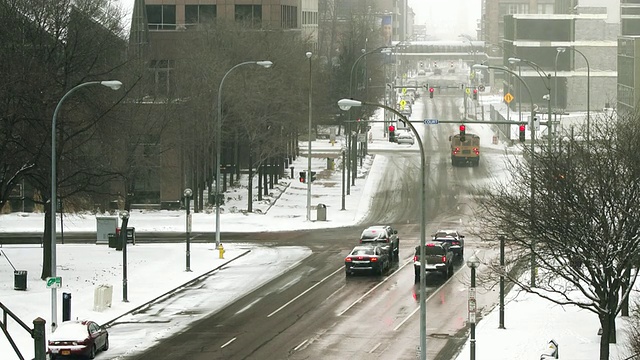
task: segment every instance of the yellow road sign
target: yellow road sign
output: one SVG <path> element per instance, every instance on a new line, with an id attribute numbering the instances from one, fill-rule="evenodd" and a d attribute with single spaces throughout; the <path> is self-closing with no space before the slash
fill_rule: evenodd
<path id="1" fill-rule="evenodd" d="M 406 102 L 403 98 L 399 103 L 402 108 L 404 108 L 405 104 L 406 106 Z"/>
<path id="2" fill-rule="evenodd" d="M 406 94 L 407 90 L 406 88 L 402 88 L 402 93 L 405 94 Z"/>
<path id="3" fill-rule="evenodd" d="M 470 88 L 467 87 L 465 90 L 466 94 L 470 94 Z"/>
<path id="4" fill-rule="evenodd" d="M 510 93 L 508 93 L 504 95 L 504 101 L 509 104 L 514 98 Z"/>

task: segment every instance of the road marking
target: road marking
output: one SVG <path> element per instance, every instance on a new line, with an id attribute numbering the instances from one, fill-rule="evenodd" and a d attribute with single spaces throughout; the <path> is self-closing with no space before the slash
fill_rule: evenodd
<path id="1" fill-rule="evenodd" d="M 295 351 L 297 351 L 302 347 L 308 342 L 308 339 L 305 340 L 300 344 L 293 349 Z"/>
<path id="2" fill-rule="evenodd" d="M 416 312 L 420 310 L 420 306 L 419 306 L 413 311 L 392 330 L 396 331 L 406 323 Z M 452 276 L 443 283 L 440 287 L 436 288 L 432 294 L 425 299 L 425 303 L 427 301 L 437 294 L 438 294 L 438 291 L 442 288 L 454 278 L 454 276 Z M 467 267 L 465 266 L 464 266 L 459 269 L 456 273 L 461 271 L 463 269 Z"/>
<path id="3" fill-rule="evenodd" d="M 368 352 L 371 353 L 375 352 L 375 350 L 383 343 L 378 343 Z"/>
<path id="4" fill-rule="evenodd" d="M 283 309 L 313 289 L 321 284 L 329 278 L 334 275 L 339 271 L 343 271 L 343 267 L 340 267 L 340 268 L 336 270 L 303 292 L 288 302 L 283 305 L 279 308 L 268 315 L 267 317 L 270 317 Z"/>
<path id="5" fill-rule="evenodd" d="M 221 348 L 223 348 L 230 344 L 238 338 L 235 337 L 233 338 L 226 343 L 221 346 Z"/>
<path id="6" fill-rule="evenodd" d="M 401 266 L 394 272 L 390 274 L 383 280 L 368 291 L 342 311 L 336 316 L 341 316 L 349 310 L 354 306 L 359 303 L 367 296 L 376 289 L 383 284 L 390 278 L 410 263 L 413 263 L 413 260 L 410 260 L 406 262 Z"/>

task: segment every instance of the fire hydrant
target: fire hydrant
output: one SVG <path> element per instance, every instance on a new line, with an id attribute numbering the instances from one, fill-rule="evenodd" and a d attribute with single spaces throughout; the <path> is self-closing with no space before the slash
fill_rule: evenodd
<path id="1" fill-rule="evenodd" d="M 221 243 L 218 248 L 219 252 L 219 259 L 224 259 L 224 255 L 225 251 L 223 246 Z"/>

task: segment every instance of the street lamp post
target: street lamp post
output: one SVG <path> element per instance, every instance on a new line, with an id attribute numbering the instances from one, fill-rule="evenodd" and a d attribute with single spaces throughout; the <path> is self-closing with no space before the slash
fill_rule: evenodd
<path id="1" fill-rule="evenodd" d="M 312 52 L 306 52 L 306 56 L 309 60 L 309 87 L 308 108 L 309 106 L 308 115 L 308 161 L 306 181 L 307 183 L 307 221 L 312 220 L 310 215 L 311 211 L 311 156 L 312 148 L 311 141 L 312 113 Z"/>
<path id="2" fill-rule="evenodd" d="M 113 80 L 108 81 L 93 81 L 82 83 L 69 90 L 59 101 L 54 111 L 52 119 L 51 142 L 51 192 L 50 207 L 51 217 L 50 222 L 51 230 L 51 277 L 56 277 L 56 225 L 57 203 L 58 203 L 56 191 L 57 191 L 57 171 L 56 167 L 57 163 L 56 134 L 56 127 L 57 115 L 64 100 L 77 90 L 83 87 L 99 84 L 110 88 L 117 91 L 122 85 L 121 81 Z M 57 287 L 51 287 L 51 325 L 53 331 L 57 326 Z"/>
<path id="3" fill-rule="evenodd" d="M 190 242 L 191 228 L 192 222 L 190 210 L 190 202 L 192 195 L 192 189 L 188 188 L 184 190 L 183 194 L 185 198 L 186 208 L 186 267 L 186 271 L 191 273 L 190 264 Z"/>
<path id="4" fill-rule="evenodd" d="M 468 307 L 470 327 L 470 360 L 475 360 L 476 356 L 476 341 L 475 337 L 476 323 L 476 268 L 478 268 L 480 264 L 480 261 L 474 253 L 467 261 L 467 265 L 471 270 L 471 283 L 468 296 Z"/>
<path id="5" fill-rule="evenodd" d="M 520 81 L 525 87 L 529 95 L 531 103 L 531 121 L 530 125 L 531 133 L 531 152 L 530 175 L 531 179 L 530 190 L 530 201 L 531 223 L 532 229 L 534 222 L 533 216 L 534 214 L 534 204 L 535 184 L 534 180 L 535 166 L 535 138 L 536 140 L 534 119 L 535 115 L 534 110 L 534 104 L 532 94 L 528 86 L 521 77 L 521 76 L 504 67 L 497 67 L 477 64 L 472 66 L 472 68 L 487 69 L 495 69 L 508 72 L 520 80 Z M 535 243 L 532 243 L 531 260 L 531 287 L 535 287 Z"/>
<path id="6" fill-rule="evenodd" d="M 425 171 L 426 165 L 424 146 L 420 136 L 411 122 L 402 114 L 393 108 L 382 104 L 372 103 L 350 99 L 342 99 L 338 101 L 339 107 L 343 110 L 348 110 L 352 107 L 357 106 L 376 106 L 387 110 L 395 114 L 399 118 L 410 128 L 417 140 L 420 149 L 421 161 L 421 212 L 420 216 L 421 220 L 420 243 L 421 258 L 420 267 L 421 273 L 425 274 L 425 257 L 426 215 L 426 176 Z M 420 276 L 420 340 L 421 360 L 426 360 L 426 289 L 425 276 Z"/>
<path id="7" fill-rule="evenodd" d="M 557 50 L 554 63 L 554 90 L 555 88 L 554 97 L 554 105 L 556 109 L 558 109 L 557 98 L 558 91 L 557 76 L 557 67 L 558 57 L 560 53 L 564 53 L 565 52 L 565 48 L 561 47 L 559 47 L 555 50 Z"/>
<path id="8" fill-rule="evenodd" d="M 581 51 L 576 49 L 570 46 L 569 50 L 572 50 L 576 52 L 582 56 L 586 63 L 587 67 L 587 123 L 586 136 L 587 142 L 589 142 L 590 136 L 590 66 L 589 62 L 587 58 Z M 564 50 L 561 51 L 560 49 L 568 49 L 559 47 L 557 51 L 563 52 Z"/>
<path id="9" fill-rule="evenodd" d="M 539 65 L 531 61 L 524 59 L 511 57 L 507 60 L 511 63 L 517 63 L 520 68 L 520 62 L 525 62 L 535 70 L 542 79 L 545 86 L 548 92 L 547 94 L 543 96 L 543 99 L 547 101 L 548 107 L 547 136 L 548 136 L 548 151 L 551 151 L 552 138 L 551 125 L 552 120 L 551 119 L 552 112 L 551 103 L 551 74 L 546 74 Z"/>
<path id="10" fill-rule="evenodd" d="M 127 269 L 127 232 L 128 220 L 130 215 L 128 211 L 124 209 L 119 215 L 122 220 L 122 224 L 120 230 L 120 235 L 122 243 L 123 265 L 123 302 L 128 302 L 128 292 Z"/>
<path id="11" fill-rule="evenodd" d="M 346 149 L 343 147 L 341 151 L 342 157 L 342 175 L 341 182 L 342 187 L 341 191 L 342 199 L 342 204 L 341 210 L 345 210 L 345 173 L 346 167 L 345 169 L 346 153 Z"/>
<path id="12" fill-rule="evenodd" d="M 218 91 L 218 101 L 217 108 L 218 112 L 216 128 L 216 173 L 215 196 L 216 216 L 215 214 L 216 222 L 216 250 L 220 245 L 220 189 L 221 167 L 220 163 L 221 161 L 221 140 L 222 118 L 222 90 L 225 78 L 235 69 L 244 65 L 256 64 L 268 69 L 274 64 L 270 61 L 245 61 L 234 66 L 225 73 L 220 83 Z"/>
<path id="13" fill-rule="evenodd" d="M 354 156 L 356 150 L 352 149 L 351 141 L 347 141 L 348 162 L 347 165 L 347 194 L 350 194 L 350 187 L 352 182 L 355 186 L 355 176 L 357 173 L 357 161 L 352 159 L 358 157 Z M 349 94 L 349 98 L 353 98 L 353 83 L 354 71 L 359 61 L 368 55 L 374 53 L 379 53 L 384 49 L 389 48 L 386 46 L 382 46 L 367 52 L 363 48 L 362 53 L 354 62 L 350 71 Z M 351 121 L 351 113 L 349 110 L 348 115 L 348 120 Z M 351 171 L 352 164 L 351 164 L 353 160 L 353 175 Z M 349 140 L 351 136 L 351 130 L 349 131 Z M 356 124 L 356 133 L 358 128 Z M 357 138 L 355 143 L 357 147 Z M 351 182 L 348 180 L 351 178 Z M 354 153 L 352 156 L 352 151 Z"/>

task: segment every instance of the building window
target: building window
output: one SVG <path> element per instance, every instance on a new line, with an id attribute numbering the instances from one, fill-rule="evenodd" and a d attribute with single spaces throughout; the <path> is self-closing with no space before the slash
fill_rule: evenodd
<path id="1" fill-rule="evenodd" d="M 538 4 L 537 7 L 537 13 L 540 14 L 554 14 L 554 5 L 552 4 Z"/>
<path id="2" fill-rule="evenodd" d="M 261 27 L 262 21 L 262 5 L 235 5 L 235 21 L 239 22 L 243 22 L 247 23 L 250 27 Z"/>
<path id="3" fill-rule="evenodd" d="M 148 24 L 150 30 L 175 30 L 176 26 L 176 5 L 146 5 L 146 8 Z"/>
<path id="4" fill-rule="evenodd" d="M 529 13 L 529 4 L 515 3 L 501 3 L 499 6 L 499 15 L 501 19 L 503 15 L 517 14 L 525 14 Z"/>
<path id="5" fill-rule="evenodd" d="M 281 7 L 281 29 L 293 29 L 298 27 L 297 18 L 297 7 L 293 6 L 283 5 Z"/>
<path id="6" fill-rule="evenodd" d="M 185 24 L 188 26 L 192 26 L 198 24 L 209 23 L 214 21 L 217 15 L 217 10 L 216 5 L 185 5 Z"/>
<path id="7" fill-rule="evenodd" d="M 149 82 L 149 88 L 147 92 L 150 95 L 156 97 L 168 97 L 172 94 L 175 87 L 173 79 L 174 61 L 172 60 L 151 60 L 148 69 L 150 77 Z"/>

